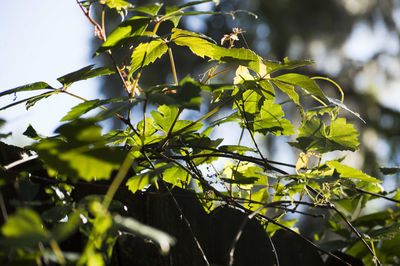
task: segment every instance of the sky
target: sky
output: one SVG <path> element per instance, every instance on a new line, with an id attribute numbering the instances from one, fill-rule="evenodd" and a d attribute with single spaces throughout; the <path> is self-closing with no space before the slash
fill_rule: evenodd
<path id="1" fill-rule="evenodd" d="M 54 0 L 13 0 L 3 2 L 0 11 L 0 92 L 23 85 L 39 81 L 45 81 L 55 88 L 59 88 L 60 84 L 56 79 L 61 76 L 79 69 L 93 63 L 90 59 L 92 52 L 90 41 L 93 35 L 93 28 L 86 18 L 74 0 L 58 0 L 56 5 Z M 12 131 L 13 136 L 6 139 L 8 144 L 23 145 L 30 143 L 29 139 L 21 135 L 30 123 L 40 133 L 44 135 L 51 135 L 60 124 L 60 119 L 75 105 L 81 102 L 66 95 L 59 94 L 43 100 L 29 110 L 25 110 L 24 104 L 0 112 L 0 118 L 7 120 L 6 126 L 0 129 L 1 134 Z M 89 80 L 76 83 L 71 88 L 71 92 L 76 93 L 83 97 L 91 99 L 97 98 L 98 84 L 96 80 Z M 0 98 L 0 107 L 10 104 L 14 100 L 15 94 Z M 32 94 L 17 93 L 16 100 L 20 100 Z"/>

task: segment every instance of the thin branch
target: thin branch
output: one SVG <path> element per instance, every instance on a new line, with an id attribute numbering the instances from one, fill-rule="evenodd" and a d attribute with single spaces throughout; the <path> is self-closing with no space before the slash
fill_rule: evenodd
<path id="1" fill-rule="evenodd" d="M 385 196 L 380 194 L 367 191 L 359 188 L 354 188 L 358 191 L 362 193 L 368 194 L 373 196 L 385 199 L 389 201 L 395 202 L 396 203 L 400 203 L 400 200 L 398 200 L 391 198 Z"/>

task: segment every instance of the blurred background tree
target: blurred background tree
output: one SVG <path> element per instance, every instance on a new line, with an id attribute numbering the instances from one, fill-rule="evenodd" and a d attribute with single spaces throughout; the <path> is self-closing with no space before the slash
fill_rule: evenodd
<path id="1" fill-rule="evenodd" d="M 342 111 L 356 126 L 361 135 L 360 152 L 354 154 L 350 163 L 373 176 L 382 177 L 378 166 L 400 166 L 400 103 L 400 0 L 305 0 L 301 1 L 291 0 L 222 0 L 215 8 L 211 2 L 201 5 L 195 10 L 210 11 L 228 11 L 240 9 L 248 10 L 257 14 L 258 20 L 246 14 L 237 14 L 234 19 L 228 15 L 205 15 L 193 17 L 187 16 L 182 19 L 179 27 L 203 33 L 213 38 L 216 42 L 220 42 L 223 35 L 232 32 L 232 28 L 237 27 L 246 30 L 235 47 L 247 46 L 265 59 L 280 60 L 287 56 L 290 60 L 311 59 L 317 62 L 312 66 L 298 70 L 310 76 L 326 76 L 338 82 L 343 88 L 345 95 L 345 104 L 366 120 L 366 124 L 348 112 Z M 178 75 L 182 79 L 188 72 L 202 74 L 210 64 L 198 57 L 186 57 L 184 48 L 174 47 L 174 54 Z M 168 58 L 164 57 L 159 63 L 154 64 L 142 75 L 141 86 L 173 82 L 171 71 L 162 61 Z M 112 97 L 122 93 L 121 84 L 117 78 L 105 78 L 101 90 L 106 97 Z M 271 159 L 281 145 L 266 137 L 265 148 Z M 326 82 L 319 82 L 327 96 L 339 99 L 340 95 L 336 89 Z M 383 185 L 393 189 L 399 185 L 399 175 L 387 177 Z M 130 53 L 126 48 L 118 52 L 118 60 L 129 60 Z M 162 24 L 158 34 L 166 33 L 173 26 L 167 22 Z M 163 1 L 169 5 L 179 5 L 188 1 Z M 141 5 L 155 1 L 130 1 L 134 5 Z M 99 57 L 100 64 L 110 64 L 107 57 Z M 218 81 L 222 83 L 224 78 L 232 78 L 232 74 L 219 77 Z M 115 27 L 121 20 L 116 13 L 114 17 Z M 101 44 L 96 39 L 93 44 L 96 48 Z M 109 28 L 107 32 L 111 32 L 113 28 Z"/>

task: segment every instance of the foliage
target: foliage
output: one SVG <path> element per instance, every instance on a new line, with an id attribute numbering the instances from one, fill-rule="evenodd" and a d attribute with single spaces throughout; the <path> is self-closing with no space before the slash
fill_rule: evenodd
<path id="1" fill-rule="evenodd" d="M 146 190 L 150 185 L 170 187 L 174 186 L 197 191 L 200 201 L 208 213 L 222 202 L 240 210 L 264 223 L 266 232 L 272 236 L 280 227 L 295 234 L 297 220 L 286 218 L 289 213 L 305 214 L 297 206 L 309 206 L 311 212 L 321 208 L 329 210 L 331 214 L 322 231 L 332 230 L 341 239 L 337 243 L 323 242 L 324 233 L 317 235 L 315 240 L 321 251 L 336 258 L 332 251 L 343 248 L 350 255 L 363 259 L 366 264 L 391 263 L 400 259 L 390 248 L 399 242 L 399 212 L 363 214 L 367 204 L 378 197 L 399 203 L 400 190 L 392 194 L 380 187 L 380 177 L 373 177 L 343 164 L 341 158 L 324 161 L 322 157 L 336 151 L 357 151 L 359 145 L 357 132 L 352 123 L 339 116 L 339 110 L 345 107 L 343 101 L 327 98 L 314 79 L 291 71 L 295 68 L 311 64 L 311 61 L 291 61 L 286 58 L 281 62 L 268 61 L 247 48 L 232 48 L 240 30 L 236 29 L 224 38 L 229 40 L 229 46 L 220 46 L 208 36 L 178 28 L 180 17 L 208 12 L 186 12 L 191 6 L 209 1 L 199 1 L 165 9 L 165 14 L 159 14 L 162 4 L 134 7 L 124 1 L 99 1 L 91 0 L 78 3 L 95 28 L 97 36 L 104 41 L 94 54 L 109 54 L 114 65 L 96 68 L 91 65 L 58 78 L 61 88 L 53 88 L 43 81 L 0 92 L 0 96 L 27 91 L 40 92 L 36 95 L 1 108 L 6 109 L 25 102 L 27 110 L 43 99 L 62 93 L 84 100 L 61 119 L 63 123 L 52 137 L 41 137 L 30 125 L 25 133 L 36 142 L 27 148 L 36 153 L 12 162 L 2 164 L 0 185 L 28 183 L 35 170 L 24 165 L 37 158 L 55 183 L 45 188 L 52 197 L 51 207 L 39 210 L 26 203 L 16 206 L 16 210 L 1 227 L 1 259 L 25 260 L 37 261 L 50 258 L 61 264 L 71 263 L 101 265 L 109 263 L 118 232 L 129 232 L 153 241 L 165 255 L 175 243 L 175 239 L 167 234 L 133 219 L 118 214 L 119 203 L 113 199 L 122 183 L 133 193 Z M 67 91 L 75 82 L 105 75 L 118 75 L 127 97 L 87 100 Z M 179 82 L 172 52 L 177 45 L 187 47 L 193 55 L 208 59 L 213 65 L 199 81 L 189 75 Z M 291 137 L 290 145 L 301 150 L 296 164 L 268 160 L 255 137 L 270 134 L 284 138 Z M 140 86 L 141 73 L 167 53 L 175 84 L 159 84 L 146 88 Z M 107 8 L 114 9 L 124 17 L 130 11 L 134 16 L 124 21 L 106 36 L 103 28 L 89 16 L 89 7 L 94 4 L 103 5 L 103 17 Z M 101 180 L 109 181 L 105 193 L 76 202 L 70 195 L 81 180 L 91 183 Z M 61 249 L 59 244 L 76 230 L 83 231 L 88 240 L 83 250 L 72 256 Z M 231 128 L 233 121 L 242 130 L 237 142 L 221 146 L 222 138 L 213 139 L 211 132 L 219 127 Z M 298 126 L 286 116 L 276 93 L 279 89 L 299 111 L 302 123 Z M 103 133 L 99 122 L 112 117 L 123 121 L 125 129 Z M 112 53 L 122 47 L 132 47 L 130 63 L 116 62 Z M 229 84 L 212 83 L 213 78 L 231 69 L 235 70 L 233 82 Z M 169 20 L 175 25 L 170 34 L 157 35 L 159 25 Z M 216 169 L 212 181 L 206 177 L 202 167 L 211 167 Z M 205 113 L 200 113 L 202 101 L 211 100 L 212 108 Z M 89 119 L 80 117 L 96 107 L 103 110 Z M 315 99 L 316 106 L 308 109 L 303 104 L 302 98 Z M 191 120 L 184 120 L 181 115 L 188 109 L 196 111 Z M 252 140 L 252 147 L 240 144 L 244 136 Z M 318 163 L 312 166 L 308 162 L 310 157 L 318 157 Z M 28 189 L 34 199 L 36 186 L 29 184 Z M 386 174 L 397 172 L 397 168 L 382 168 Z M 230 108 L 234 112 L 224 117 L 223 108 Z M 278 167 L 285 166 L 294 169 L 290 173 Z M 216 113 L 223 117 L 217 120 Z"/>

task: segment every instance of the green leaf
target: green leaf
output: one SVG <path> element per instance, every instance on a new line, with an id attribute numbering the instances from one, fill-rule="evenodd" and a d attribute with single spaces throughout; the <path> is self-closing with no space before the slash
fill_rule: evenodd
<path id="1" fill-rule="evenodd" d="M 6 95 L 15 93 L 23 91 L 29 91 L 47 89 L 55 89 L 48 84 L 44 82 L 36 82 L 34 83 L 33 83 L 25 85 L 15 88 L 1 92 L 0 93 L 0 97 Z"/>
<path id="2" fill-rule="evenodd" d="M 126 1 L 122 0 L 100 0 L 101 5 L 102 4 L 106 4 L 109 8 L 114 9 L 116 9 L 119 14 L 122 10 L 127 10 L 128 8 L 132 6 L 132 4 Z"/>
<path id="3" fill-rule="evenodd" d="M 4 247 L 32 247 L 36 246 L 40 242 L 45 242 L 48 240 L 49 234 L 44 228 L 41 220 L 39 215 L 34 211 L 30 209 L 24 208 L 20 208 L 22 209 L 17 209 L 16 213 L 10 216 L 7 222 L 2 226 L 1 231 L 4 237 L 0 239 L 0 245 Z"/>
<path id="4" fill-rule="evenodd" d="M 140 6 L 128 9 L 131 11 L 135 11 L 145 13 L 153 16 L 157 15 L 158 11 L 160 10 L 163 5 L 164 4 L 160 3 L 156 2 L 145 6 Z"/>
<path id="5" fill-rule="evenodd" d="M 54 174 L 58 172 L 65 175 L 72 180 L 82 179 L 89 181 L 96 179 L 106 179 L 110 178 L 111 172 L 119 167 L 125 155 L 124 152 L 116 147 L 109 147 L 105 146 L 105 138 L 99 134 L 102 132 L 100 127 L 94 125 L 93 120 L 76 120 L 58 128 L 56 132 L 60 133 L 67 141 L 63 141 L 58 138 L 53 138 L 45 139 L 31 147 L 38 153 L 40 158 L 44 161 L 46 165 L 52 171 L 48 172 Z"/>
<path id="6" fill-rule="evenodd" d="M 326 113 L 333 112 L 336 108 L 336 106 L 334 105 L 329 105 L 325 106 L 320 106 L 308 109 L 306 112 L 307 116 L 310 118 L 314 117 L 312 116 L 322 115 Z"/>
<path id="7" fill-rule="evenodd" d="M 295 143 L 292 142 L 288 144 L 299 148 L 304 151 L 314 150 L 322 154 L 323 153 L 339 150 L 345 150 L 356 151 L 359 144 L 358 139 L 358 134 L 352 124 L 347 124 L 345 118 L 339 118 L 331 122 L 331 125 L 325 126 L 324 122 L 316 117 L 306 121 L 300 129 L 299 127 L 299 134 Z"/>
<path id="8" fill-rule="evenodd" d="M 252 51 L 248 49 L 242 48 L 234 48 L 228 49 L 217 45 L 206 40 L 207 36 L 192 32 L 174 28 L 172 31 L 171 41 L 180 46 L 186 46 L 195 54 L 203 58 L 206 56 L 214 60 L 230 63 L 237 65 L 242 65 L 247 67 L 259 73 L 260 62 L 262 59 Z"/>
<path id="9" fill-rule="evenodd" d="M 137 46 L 134 50 L 131 57 L 132 58 L 131 63 L 131 68 L 129 74 L 130 77 L 135 71 L 141 67 L 147 66 L 148 65 L 164 55 L 167 51 L 168 47 L 163 40 L 159 39 L 155 40 L 154 40 L 149 43 L 142 43 Z"/>
<path id="10" fill-rule="evenodd" d="M 274 83 L 278 88 L 289 96 L 289 98 L 293 100 L 295 102 L 293 103 L 299 104 L 299 95 L 295 92 L 294 87 L 295 86 L 289 85 L 288 84 L 278 81 L 274 81 Z"/>
<path id="11" fill-rule="evenodd" d="M 65 86 L 69 86 L 73 83 L 77 81 L 86 80 L 90 78 L 91 78 L 104 75 L 109 75 L 115 73 L 115 66 L 101 67 L 95 69 L 91 69 L 95 66 L 94 65 L 90 65 L 88 66 L 80 69 L 58 78 L 57 80 L 60 82 Z"/>
<path id="12" fill-rule="evenodd" d="M 248 151 L 255 152 L 257 151 L 253 149 L 245 146 L 233 145 L 224 145 L 217 148 L 220 150 L 226 152 L 235 152 L 239 154 L 243 154 Z"/>
<path id="13" fill-rule="evenodd" d="M 369 183 L 381 183 L 382 181 L 373 177 L 370 176 L 364 173 L 359 170 L 353 168 L 342 164 L 335 160 L 330 161 L 326 162 L 327 165 L 338 172 L 342 178 L 350 178 L 355 179 Z"/>
<path id="14" fill-rule="evenodd" d="M 47 98 L 55 94 L 58 94 L 58 91 L 52 91 L 48 92 L 32 97 L 28 99 L 26 99 L 26 108 L 27 110 L 32 107 L 38 102 L 43 99 Z"/>
<path id="15" fill-rule="evenodd" d="M 107 36 L 107 40 L 99 47 L 95 54 L 97 55 L 108 50 L 122 47 L 126 45 L 131 45 L 136 42 L 146 29 L 151 20 L 149 17 L 145 17 L 135 16 L 123 22 Z"/>
<path id="16" fill-rule="evenodd" d="M 158 108 L 158 112 L 156 111 L 152 111 L 151 114 L 157 126 L 166 134 L 168 133 L 176 118 L 179 112 L 178 108 L 173 106 L 162 105 Z"/>
<path id="17" fill-rule="evenodd" d="M 28 109 L 34 105 L 37 102 L 42 99 L 49 97 L 54 94 L 57 94 L 58 92 L 57 90 L 53 90 L 55 91 L 46 92 L 42 94 L 30 97 L 16 102 L 14 102 L 6 106 L 0 108 L 0 112 L 2 110 L 4 110 L 22 103 L 26 102 L 26 109 Z"/>
<path id="18" fill-rule="evenodd" d="M 78 118 L 89 111 L 104 105 L 107 104 L 112 103 L 123 102 L 129 100 L 129 97 L 122 97 L 118 98 L 114 98 L 102 100 L 96 99 L 97 100 L 92 100 L 81 103 L 75 106 L 69 111 L 67 115 L 62 118 L 61 121 L 70 121 L 74 120 Z"/>
<path id="19" fill-rule="evenodd" d="M 172 236 L 157 229 L 143 224 L 136 220 L 132 218 L 123 217 L 119 215 L 115 215 L 113 219 L 116 226 L 121 229 L 129 232 L 146 239 L 150 239 L 160 247 L 161 254 L 165 255 L 168 254 L 172 246 L 175 244 L 176 240 Z"/>
<path id="20" fill-rule="evenodd" d="M 271 133 L 277 136 L 282 135 L 290 135 L 295 134 L 294 127 L 290 122 L 290 121 L 284 118 L 284 113 L 280 105 L 273 102 L 273 100 L 266 100 L 262 106 L 259 115 L 256 116 L 253 125 L 254 131 L 260 133 L 264 135 Z"/>
<path id="21" fill-rule="evenodd" d="M 285 57 L 283 62 L 274 62 L 266 60 L 262 61 L 265 66 L 266 70 L 266 74 L 269 74 L 279 70 L 285 69 L 287 70 L 292 69 L 303 66 L 314 64 L 314 62 L 310 60 L 295 61 L 291 61 L 286 57 Z"/>
<path id="22" fill-rule="evenodd" d="M 275 80 L 300 87 L 304 89 L 314 95 L 319 97 L 323 99 L 327 99 L 320 88 L 318 86 L 315 81 L 306 76 L 295 73 L 288 73 L 290 74 L 285 74 L 271 79 L 275 81 Z"/>
<path id="23" fill-rule="evenodd" d="M 151 184 L 160 176 L 164 173 L 164 171 L 172 167 L 175 167 L 171 164 L 159 164 L 154 166 L 155 168 L 148 171 L 142 174 L 139 174 L 129 178 L 126 184 L 131 192 L 134 193 L 138 190 L 144 189 L 147 186 Z"/>
<path id="24" fill-rule="evenodd" d="M 33 128 L 31 124 L 29 124 L 28 128 L 24 131 L 23 135 L 24 135 L 34 140 L 40 140 L 41 138 L 37 133 L 35 129 Z"/>
<path id="25" fill-rule="evenodd" d="M 186 171 L 180 167 L 176 166 L 172 166 L 164 171 L 163 174 L 163 180 L 173 185 L 174 186 L 183 187 L 182 184 L 188 185 L 190 182 L 190 176 L 187 171 Z"/>
<path id="26" fill-rule="evenodd" d="M 400 166 L 395 166 L 397 167 L 381 167 L 379 168 L 382 173 L 382 174 L 387 175 L 393 175 L 399 173 L 400 173 Z"/>

